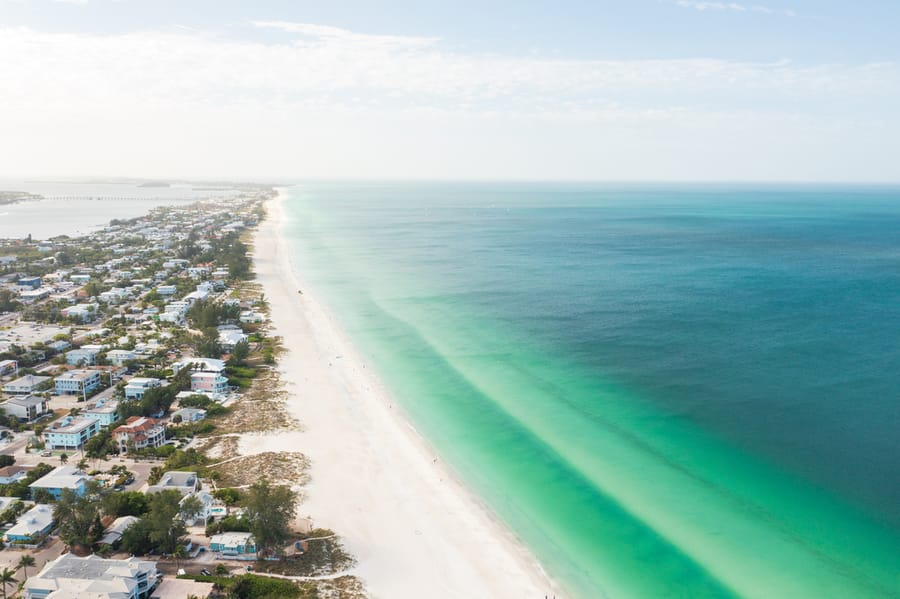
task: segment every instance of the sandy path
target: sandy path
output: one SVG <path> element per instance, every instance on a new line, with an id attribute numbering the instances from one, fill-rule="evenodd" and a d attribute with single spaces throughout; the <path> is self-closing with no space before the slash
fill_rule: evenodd
<path id="1" fill-rule="evenodd" d="M 562 596 L 526 550 L 439 464 L 430 449 L 390 403 L 390 398 L 328 312 L 292 271 L 287 242 L 281 235 L 284 216 L 281 197 L 269 203 L 269 216 L 258 229 L 255 248 L 256 271 L 270 304 L 276 333 L 282 335 L 288 350 L 279 364 L 291 396 L 287 406 L 304 425 L 305 431 L 242 441 L 242 454 L 268 450 L 300 451 L 312 459 L 312 481 L 307 488 L 308 499 L 300 508 L 301 515 L 311 515 L 316 525 L 336 529 L 360 563 L 355 573 L 362 578 L 374 598 L 475 597 L 544 599 L 545 595 Z"/>

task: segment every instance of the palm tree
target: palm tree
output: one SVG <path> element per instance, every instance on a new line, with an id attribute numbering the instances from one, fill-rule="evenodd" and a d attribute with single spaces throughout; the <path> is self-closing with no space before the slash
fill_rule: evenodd
<path id="1" fill-rule="evenodd" d="M 68 454 L 64 452 L 60 454 L 59 459 L 61 464 L 66 464 L 68 460 Z"/>
<path id="2" fill-rule="evenodd" d="M 179 569 L 179 560 L 188 557 L 187 551 L 183 545 L 179 544 L 175 549 L 172 554 L 176 564 L 176 573 Z"/>
<path id="3" fill-rule="evenodd" d="M 32 555 L 28 554 L 23 554 L 17 564 L 17 569 L 21 568 L 24 573 L 24 578 L 27 579 L 28 577 L 27 572 L 27 568 L 35 566 L 35 559 Z"/>
<path id="4" fill-rule="evenodd" d="M 6 589 L 8 584 L 14 583 L 16 582 L 15 575 L 16 574 L 15 570 L 11 570 L 8 568 L 4 568 L 0 574 L 0 583 L 2 586 L 3 599 L 7 599 L 7 593 Z"/>

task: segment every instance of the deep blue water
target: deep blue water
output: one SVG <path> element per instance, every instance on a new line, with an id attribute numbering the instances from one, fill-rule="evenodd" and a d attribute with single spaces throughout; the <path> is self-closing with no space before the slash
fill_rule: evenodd
<path id="1" fill-rule="evenodd" d="M 891 596 L 900 586 L 900 410 L 900 188 L 852 186 L 465 184 L 317 184 L 292 187 L 289 208 L 299 260 L 427 436 L 528 543 L 555 547 L 547 565 L 575 594 L 717 596 L 806 592 L 815 597 L 863 590 L 867 596 Z M 793 562 L 796 576 L 756 588 L 753 581 Z M 571 518 L 548 516 L 548 496 L 556 506 L 572 501 Z M 668 564 L 655 581 L 639 568 L 650 559 Z M 771 556 L 745 555 L 742 544 L 769 545 Z M 544 494 L 528 492 L 528 477 L 542 481 Z M 592 563 L 614 560 L 617 566 L 592 571 Z M 510 473 L 528 455 L 532 469 Z M 669 486 L 655 498 L 653 479 Z M 498 437 L 495 445 L 472 440 Z"/>

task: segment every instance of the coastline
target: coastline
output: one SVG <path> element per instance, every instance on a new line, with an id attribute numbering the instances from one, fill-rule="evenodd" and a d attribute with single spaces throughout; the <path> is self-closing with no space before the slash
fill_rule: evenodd
<path id="1" fill-rule="evenodd" d="M 318 301 L 292 265 L 289 243 L 285 236 L 284 192 L 280 190 L 277 198 L 266 203 L 268 214 L 256 232 L 254 258 L 257 280 L 264 289 L 270 305 L 275 333 L 282 336 L 287 350 L 279 365 L 290 398 L 286 407 L 303 425 L 305 430 L 266 440 L 263 444 L 304 453 L 312 460 L 311 479 L 299 512 L 338 532 L 359 563 L 351 573 L 361 577 L 372 597 L 524 597 L 563 596 L 559 587 L 544 574 L 535 558 L 459 481 L 405 418 L 324 305 Z"/>

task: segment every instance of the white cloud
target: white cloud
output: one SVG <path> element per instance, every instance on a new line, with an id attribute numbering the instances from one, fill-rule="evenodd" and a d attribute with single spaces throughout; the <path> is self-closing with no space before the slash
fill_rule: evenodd
<path id="1" fill-rule="evenodd" d="M 465 54 L 445 50 L 439 40 L 425 37 L 363 34 L 332 27 L 299 23 L 257 22 L 257 28 L 282 32 L 277 41 L 247 41 L 191 30 L 148 31 L 114 35 L 46 33 L 25 28 L 0 28 L 0 168 L 8 175 L 24 172 L 172 175 L 306 174 L 313 176 L 527 176 L 590 177 L 592 161 L 601 158 L 610 178 L 701 176 L 706 164 L 720 163 L 740 146 L 751 152 L 795 131 L 792 141 L 779 141 L 797 160 L 780 162 L 779 168 L 793 168 L 873 128 L 867 121 L 848 127 L 858 113 L 879 119 L 878 136 L 896 124 L 900 93 L 900 72 L 895 64 L 800 66 L 787 61 L 760 63 L 704 59 L 680 60 L 573 60 Z M 742 170 L 719 167 L 716 174 L 738 176 Z"/>
<path id="2" fill-rule="evenodd" d="M 796 16 L 796 12 L 789 9 L 775 9 L 762 5 L 749 5 L 732 2 L 709 1 L 695 0 L 677 0 L 676 3 L 679 7 L 694 9 L 700 11 L 722 11 L 743 12 L 769 14 L 781 14 L 785 16 L 792 17 Z"/>

